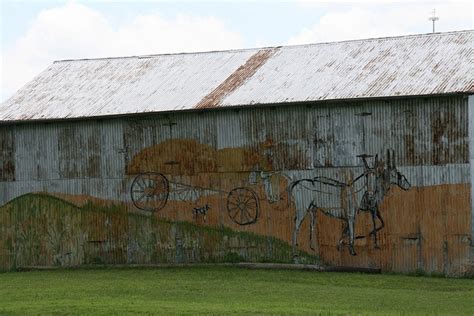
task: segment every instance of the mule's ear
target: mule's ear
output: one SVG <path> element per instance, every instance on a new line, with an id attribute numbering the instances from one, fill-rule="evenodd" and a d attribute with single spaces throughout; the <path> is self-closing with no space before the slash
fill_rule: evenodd
<path id="1" fill-rule="evenodd" d="M 391 167 L 391 163 L 390 150 L 388 149 L 386 150 L 387 162 L 387 167 L 389 168 Z"/>
<path id="2" fill-rule="evenodd" d="M 396 168 L 395 159 L 395 153 L 393 149 L 391 149 L 391 159 L 392 163 L 391 168 L 394 169 Z"/>

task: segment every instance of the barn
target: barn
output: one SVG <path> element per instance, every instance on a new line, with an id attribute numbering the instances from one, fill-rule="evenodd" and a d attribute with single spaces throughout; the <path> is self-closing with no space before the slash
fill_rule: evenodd
<path id="1" fill-rule="evenodd" d="M 472 272 L 474 220 L 472 203 L 474 114 L 472 47 L 474 30 L 290 46 L 208 52 L 56 61 L 0 106 L 0 271 L 31 267 L 99 265 L 246 262 L 296 263 L 408 273 L 417 272 L 458 276 Z"/>

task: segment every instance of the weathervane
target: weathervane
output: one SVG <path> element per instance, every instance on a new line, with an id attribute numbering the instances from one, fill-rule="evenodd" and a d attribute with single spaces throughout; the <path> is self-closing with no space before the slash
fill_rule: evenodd
<path id="1" fill-rule="evenodd" d="M 435 23 L 438 19 L 439 21 L 439 17 L 436 16 L 436 10 L 434 9 L 433 8 L 432 15 L 433 16 L 429 17 L 430 22 L 431 20 L 432 22 L 432 32 L 435 33 Z"/>

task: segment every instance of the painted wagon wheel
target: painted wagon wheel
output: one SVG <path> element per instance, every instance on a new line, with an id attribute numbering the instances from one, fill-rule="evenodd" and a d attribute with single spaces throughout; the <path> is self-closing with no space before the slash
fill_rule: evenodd
<path id="1" fill-rule="evenodd" d="M 169 183 L 166 177 L 163 174 L 150 172 L 137 175 L 133 181 L 131 187 L 131 198 L 135 207 L 142 210 L 149 211 L 157 211 L 161 209 L 166 205 L 169 193 Z"/>
<path id="2" fill-rule="evenodd" d="M 253 191 L 249 189 L 243 188 L 235 188 L 228 194 L 227 201 L 227 208 L 229 216 L 231 220 L 240 225 L 247 225 L 252 224 L 256 222 L 259 214 L 259 205 L 258 198 L 257 194 Z"/>

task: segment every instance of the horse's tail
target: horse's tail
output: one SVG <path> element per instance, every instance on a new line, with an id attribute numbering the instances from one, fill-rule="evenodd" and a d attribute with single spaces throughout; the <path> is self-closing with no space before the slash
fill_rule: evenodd
<path id="1" fill-rule="evenodd" d="M 298 181 L 293 181 L 292 183 L 291 181 L 287 187 L 288 204 L 288 208 L 289 207 L 291 206 L 292 196 L 293 189 L 296 184 L 294 184 Z"/>
<path id="2" fill-rule="evenodd" d="M 288 187 L 288 205 L 290 206 L 292 195 L 293 197 L 293 192 L 294 188 L 302 182 L 309 182 L 314 186 L 316 177 L 312 179 L 308 179 L 304 178 L 306 179 L 301 179 L 294 181 L 291 182 Z M 310 190 L 312 189 L 306 188 Z"/>
<path id="3" fill-rule="evenodd" d="M 293 195 L 293 189 L 303 180 L 299 179 L 301 180 L 291 181 L 287 188 L 288 200 L 288 207 L 290 207 Z"/>

